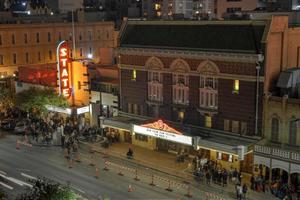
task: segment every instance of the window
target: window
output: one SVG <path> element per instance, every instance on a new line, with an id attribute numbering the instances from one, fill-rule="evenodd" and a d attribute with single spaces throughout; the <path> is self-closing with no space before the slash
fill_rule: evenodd
<path id="1" fill-rule="evenodd" d="M 47 35 L 48 37 L 48 42 L 51 42 L 51 33 L 49 31 Z"/>
<path id="2" fill-rule="evenodd" d="M 161 73 L 152 71 L 151 71 L 149 72 L 148 73 L 148 99 L 152 101 L 163 101 L 163 92 L 162 77 Z"/>
<path id="3" fill-rule="evenodd" d="M 29 63 L 29 53 L 27 51 L 25 54 L 25 62 L 28 63 Z"/>
<path id="4" fill-rule="evenodd" d="M 203 108 L 216 109 L 217 109 L 218 105 L 218 80 L 214 76 L 208 75 L 201 75 L 200 78 L 199 98 L 199 106 Z"/>
<path id="5" fill-rule="evenodd" d="M 89 52 L 91 55 L 92 51 L 92 47 L 89 47 Z"/>
<path id="6" fill-rule="evenodd" d="M 297 140 L 297 122 L 298 121 L 294 120 L 290 122 L 289 125 L 289 144 L 295 146 L 297 143 L 296 144 Z"/>
<path id="7" fill-rule="evenodd" d="M 13 64 L 16 64 L 17 62 L 17 54 L 15 53 L 13 53 Z"/>
<path id="8" fill-rule="evenodd" d="M 154 9 L 156 10 L 160 10 L 161 9 L 161 5 L 157 3 L 155 4 L 154 5 Z"/>
<path id="9" fill-rule="evenodd" d="M 42 53 L 38 52 L 38 61 L 41 61 L 41 54 Z"/>
<path id="10" fill-rule="evenodd" d="M 0 45 L 2 45 L 2 35 L 0 35 Z"/>
<path id="11" fill-rule="evenodd" d="M 83 50 L 84 49 L 80 48 L 80 57 L 84 56 L 83 55 Z"/>
<path id="12" fill-rule="evenodd" d="M 49 50 L 49 59 L 52 60 L 52 52 L 53 51 Z"/>
<path id="13" fill-rule="evenodd" d="M 233 89 L 233 93 L 234 93 L 238 94 L 239 92 L 239 84 L 240 84 L 239 80 L 234 80 Z"/>
<path id="14" fill-rule="evenodd" d="M 148 136 L 140 134 L 135 133 L 135 139 L 141 141 L 147 142 L 148 140 Z"/>
<path id="15" fill-rule="evenodd" d="M 230 120 L 226 119 L 224 121 L 224 131 L 230 131 Z"/>
<path id="16" fill-rule="evenodd" d="M 178 111 L 178 121 L 182 122 L 184 119 L 185 113 L 182 111 Z"/>
<path id="17" fill-rule="evenodd" d="M 79 41 L 83 40 L 82 39 L 82 33 L 80 31 L 79 37 Z"/>
<path id="18" fill-rule="evenodd" d="M 38 33 L 36 33 L 36 43 L 39 43 L 40 41 L 40 34 Z"/>
<path id="19" fill-rule="evenodd" d="M 69 35 L 69 40 L 72 41 L 73 37 L 72 36 L 72 32 L 70 32 Z"/>
<path id="20" fill-rule="evenodd" d="M 273 117 L 271 123 L 271 140 L 275 142 L 278 142 L 279 140 L 279 120 L 277 118 Z"/>
<path id="21" fill-rule="evenodd" d="M 138 111 L 138 105 L 137 104 L 133 104 L 133 114 L 138 115 L 139 114 Z"/>
<path id="22" fill-rule="evenodd" d="M 241 122 L 241 133 L 242 135 L 246 135 L 248 131 L 247 124 L 246 122 Z"/>
<path id="23" fill-rule="evenodd" d="M 128 113 L 132 113 L 132 104 L 130 103 L 128 103 L 127 107 L 127 111 Z"/>
<path id="24" fill-rule="evenodd" d="M 173 74 L 173 103 L 175 104 L 179 104 L 188 105 L 189 103 L 189 89 L 188 84 L 189 80 L 187 75 L 181 74 Z"/>
<path id="25" fill-rule="evenodd" d="M 90 31 L 88 31 L 88 40 L 91 41 L 92 39 L 92 32 Z"/>
<path id="26" fill-rule="evenodd" d="M 3 55 L 0 55 L 0 65 L 3 65 L 4 64 L 4 60 L 2 59 L 4 59 Z"/>
<path id="27" fill-rule="evenodd" d="M 233 162 L 233 155 L 219 152 L 217 152 L 217 159 L 220 160 L 228 162 Z"/>
<path id="28" fill-rule="evenodd" d="M 58 35 L 59 41 L 63 40 L 62 39 L 61 32 L 59 32 Z"/>
<path id="29" fill-rule="evenodd" d="M 100 30 L 97 30 L 98 41 L 99 40 L 101 39 L 101 34 Z"/>
<path id="30" fill-rule="evenodd" d="M 132 71 L 132 76 L 131 80 L 136 81 L 137 73 L 136 75 L 136 70 L 134 68 Z"/>
<path id="31" fill-rule="evenodd" d="M 233 13 L 241 11 L 241 8 L 239 7 L 230 7 L 232 8 L 227 8 L 227 13 Z"/>
<path id="32" fill-rule="evenodd" d="M 238 2 L 242 0 L 240 0 L 227 0 L 227 2 Z"/>
<path id="33" fill-rule="evenodd" d="M 232 132 L 235 133 L 239 133 L 239 121 L 232 121 Z"/>
<path id="34" fill-rule="evenodd" d="M 212 118 L 209 116 L 205 116 L 205 127 L 207 128 L 211 128 L 212 126 Z"/>
<path id="35" fill-rule="evenodd" d="M 28 42 L 28 36 L 26 32 L 24 35 L 24 43 L 27 44 Z"/>
<path id="36" fill-rule="evenodd" d="M 15 44 L 15 36 L 16 35 L 12 34 L 12 44 Z"/>

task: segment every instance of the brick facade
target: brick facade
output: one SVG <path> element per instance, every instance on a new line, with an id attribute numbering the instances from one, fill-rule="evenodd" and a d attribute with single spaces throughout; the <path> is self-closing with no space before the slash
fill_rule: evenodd
<path id="1" fill-rule="evenodd" d="M 232 129 L 232 121 L 239 121 L 239 130 L 241 130 L 241 124 L 242 122 L 246 123 L 247 129 L 247 135 L 253 135 L 255 131 L 255 114 L 256 92 L 256 83 L 255 78 L 256 72 L 255 63 L 241 63 L 213 62 L 218 66 L 221 73 L 236 75 L 244 75 L 252 77 L 252 80 L 240 80 L 240 89 L 238 94 L 233 94 L 233 89 L 234 79 L 218 77 L 218 107 L 217 112 L 212 115 L 212 129 L 224 130 L 224 120 L 230 120 L 230 132 Z M 147 71 L 143 70 L 139 70 L 139 66 L 145 66 L 146 60 L 152 56 L 142 56 L 122 55 L 121 64 L 121 81 L 122 107 L 123 111 L 128 112 L 128 104 L 138 104 L 139 109 L 142 106 L 143 113 L 139 113 L 153 118 L 153 114 L 150 107 L 147 103 L 148 96 Z M 199 82 L 200 80 L 199 73 L 195 72 L 192 76 L 189 76 L 189 106 L 178 106 L 172 104 L 172 71 L 163 72 L 163 105 L 159 105 L 158 117 L 175 122 L 177 118 L 177 111 L 185 111 L 185 115 L 182 123 L 203 127 L 205 126 L 205 118 L 206 114 L 201 113 L 197 110 L 199 107 L 199 100 L 200 96 L 199 91 Z M 189 65 L 192 71 L 196 71 L 198 66 L 204 60 L 188 59 L 184 59 Z M 258 126 L 259 134 L 261 133 L 262 113 L 262 101 L 260 97 L 259 102 L 259 121 Z M 164 69 L 168 68 L 176 58 L 162 58 L 158 57 L 164 63 Z M 132 80 L 132 69 L 122 68 L 122 65 L 131 66 L 136 70 L 137 77 L 135 81 Z M 263 84 L 260 84 L 260 96 L 262 96 Z"/>

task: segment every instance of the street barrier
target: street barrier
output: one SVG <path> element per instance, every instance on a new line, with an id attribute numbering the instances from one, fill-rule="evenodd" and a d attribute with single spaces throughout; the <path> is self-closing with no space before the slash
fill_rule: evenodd
<path id="1" fill-rule="evenodd" d="M 192 193 L 192 189 L 191 185 L 183 182 L 177 181 L 173 181 L 170 179 L 155 175 L 152 173 L 141 171 L 134 168 L 128 167 L 124 165 L 115 163 L 110 161 L 104 160 L 104 166 L 103 170 L 108 171 L 110 170 L 115 171 L 121 176 L 127 175 L 132 177 L 133 179 L 137 181 L 148 182 L 151 186 L 158 186 L 168 191 L 180 192 L 184 196 L 188 198 L 192 198 L 193 197 Z M 212 193 L 206 192 L 202 197 L 207 200 L 224 200 L 226 199 L 218 195 L 216 195 Z M 97 166 L 95 169 L 95 177 L 98 178 L 99 176 L 99 170 Z M 130 184 L 128 187 L 128 192 L 132 192 L 133 190 L 132 186 Z M 92 153 L 91 159 L 92 157 L 91 163 L 94 163 L 94 157 Z M 155 185 L 155 178 L 158 183 L 159 181 L 159 185 Z M 149 179 L 151 180 L 150 183 L 149 183 Z"/>
<path id="2" fill-rule="evenodd" d="M 168 188 L 166 188 L 166 190 L 171 192 L 172 191 L 174 190 L 172 189 L 171 188 L 171 181 L 169 179 L 168 184 Z"/>
<path id="3" fill-rule="evenodd" d="M 94 153 L 91 154 L 90 166 L 95 166 L 94 159 Z"/>
<path id="4" fill-rule="evenodd" d="M 16 140 L 16 149 L 19 150 L 20 148 L 19 142 L 20 141 Z"/>
<path id="5" fill-rule="evenodd" d="M 80 154 L 77 150 L 77 152 L 75 152 L 75 161 L 77 162 L 81 162 L 80 158 Z"/>
<path id="6" fill-rule="evenodd" d="M 192 196 L 191 191 L 191 187 L 189 185 L 187 188 L 187 193 L 185 195 L 186 197 L 191 198 Z"/>
<path id="7" fill-rule="evenodd" d="M 152 186 L 156 186 L 154 183 L 154 177 L 153 173 L 151 177 L 151 181 L 150 185 Z"/>
<path id="8" fill-rule="evenodd" d="M 138 173 L 136 168 L 135 172 L 135 176 L 134 180 L 136 181 L 140 181 L 139 177 L 138 179 Z"/>
<path id="9" fill-rule="evenodd" d="M 109 170 L 107 161 L 104 162 L 104 166 L 103 170 L 108 171 Z"/>

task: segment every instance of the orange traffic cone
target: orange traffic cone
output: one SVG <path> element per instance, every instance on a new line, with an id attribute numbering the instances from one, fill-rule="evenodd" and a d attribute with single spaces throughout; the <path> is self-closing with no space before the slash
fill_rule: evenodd
<path id="1" fill-rule="evenodd" d="M 19 150 L 20 149 L 20 145 L 18 139 L 16 142 L 16 149 Z"/>
<path id="2" fill-rule="evenodd" d="M 131 185 L 129 185 L 128 188 L 128 192 L 133 192 L 133 189 Z"/>
<path id="3" fill-rule="evenodd" d="M 99 176 L 99 171 L 97 166 L 95 169 L 95 178 L 98 178 Z"/>

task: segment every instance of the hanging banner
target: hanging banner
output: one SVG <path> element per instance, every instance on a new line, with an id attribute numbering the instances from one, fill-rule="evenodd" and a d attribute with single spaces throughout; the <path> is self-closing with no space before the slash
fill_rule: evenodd
<path id="1" fill-rule="evenodd" d="M 62 95 L 68 99 L 71 95 L 71 87 L 70 80 L 71 76 L 70 71 L 71 73 L 70 67 L 71 67 L 70 63 L 69 54 L 69 50 L 68 43 L 65 41 L 63 41 L 58 45 L 57 50 L 57 62 L 58 80 L 59 90 L 59 94 Z"/>

